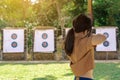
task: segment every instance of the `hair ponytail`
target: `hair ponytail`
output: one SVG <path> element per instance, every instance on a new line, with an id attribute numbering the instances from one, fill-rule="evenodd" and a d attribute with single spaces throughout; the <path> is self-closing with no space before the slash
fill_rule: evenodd
<path id="1" fill-rule="evenodd" d="M 65 51 L 68 56 L 70 56 L 72 54 L 74 45 L 74 40 L 75 36 L 74 35 L 74 31 L 72 27 L 68 32 L 68 33 L 65 40 Z"/>
<path id="2" fill-rule="evenodd" d="M 91 19 L 84 14 L 81 14 L 77 16 L 73 21 L 73 28 L 71 28 L 68 32 L 67 37 L 66 35 L 65 46 L 64 47 L 66 48 L 64 48 L 67 55 L 70 56 L 72 54 L 74 46 L 74 42 L 75 36 L 74 34 L 76 33 L 85 32 L 87 29 L 87 35 L 85 35 L 85 37 L 89 37 L 91 34 L 92 27 L 91 23 Z M 82 40 L 84 38 L 83 36 Z M 73 29 L 74 27 L 74 31 Z"/>

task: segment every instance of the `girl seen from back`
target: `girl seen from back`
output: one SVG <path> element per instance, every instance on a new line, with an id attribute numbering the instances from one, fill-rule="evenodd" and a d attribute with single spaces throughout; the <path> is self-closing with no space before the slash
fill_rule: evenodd
<path id="1" fill-rule="evenodd" d="M 90 18 L 84 14 L 81 14 L 77 16 L 73 21 L 73 27 L 69 30 L 65 40 L 65 44 L 64 48 L 67 55 L 70 61 L 70 66 L 72 71 L 75 76 L 75 80 L 93 80 L 93 70 L 95 65 L 94 60 L 94 46 L 95 46 L 105 41 L 106 39 L 106 37 L 105 36 L 101 34 L 97 34 L 95 35 L 91 33 L 92 31 L 92 23 Z"/>

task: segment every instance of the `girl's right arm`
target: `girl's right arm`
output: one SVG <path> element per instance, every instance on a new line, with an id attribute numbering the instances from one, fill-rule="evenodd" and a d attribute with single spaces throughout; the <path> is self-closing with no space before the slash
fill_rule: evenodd
<path id="1" fill-rule="evenodd" d="M 105 36 L 101 34 L 94 34 L 96 35 L 92 35 L 92 45 L 95 46 L 105 41 L 106 40 L 106 36 Z"/>

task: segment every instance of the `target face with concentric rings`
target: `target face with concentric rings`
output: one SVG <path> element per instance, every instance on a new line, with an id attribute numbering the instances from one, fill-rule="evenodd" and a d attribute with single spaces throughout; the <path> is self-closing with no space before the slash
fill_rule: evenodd
<path id="1" fill-rule="evenodd" d="M 42 39 L 47 39 L 48 38 L 48 34 L 47 33 L 43 33 L 42 35 Z"/>
<path id="2" fill-rule="evenodd" d="M 44 41 L 46 42 L 42 42 L 42 47 L 46 48 L 47 46 L 48 48 L 48 42 Z"/>
<path id="3" fill-rule="evenodd" d="M 17 34 L 13 33 L 11 36 L 11 38 L 15 40 L 16 38 L 17 40 Z"/>

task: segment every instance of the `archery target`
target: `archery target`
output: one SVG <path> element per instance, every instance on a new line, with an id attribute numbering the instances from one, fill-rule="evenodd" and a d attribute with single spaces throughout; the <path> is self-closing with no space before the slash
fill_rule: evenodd
<path id="1" fill-rule="evenodd" d="M 106 41 L 105 40 L 102 44 L 98 45 L 97 44 L 96 51 L 116 51 L 117 50 L 116 45 L 116 28 L 99 28 L 97 29 L 96 30 L 96 34 L 99 33 L 104 34 L 106 37 L 107 38 Z"/>
<path id="2" fill-rule="evenodd" d="M 52 29 L 47 29 L 45 30 L 35 30 L 34 39 L 34 47 L 33 51 L 36 52 L 53 52 L 55 49 L 54 36 L 54 30 Z"/>
<path id="3" fill-rule="evenodd" d="M 9 29 L 3 29 L 3 51 L 4 53 L 17 52 L 24 52 L 24 29 L 13 29 L 7 30 Z"/>

